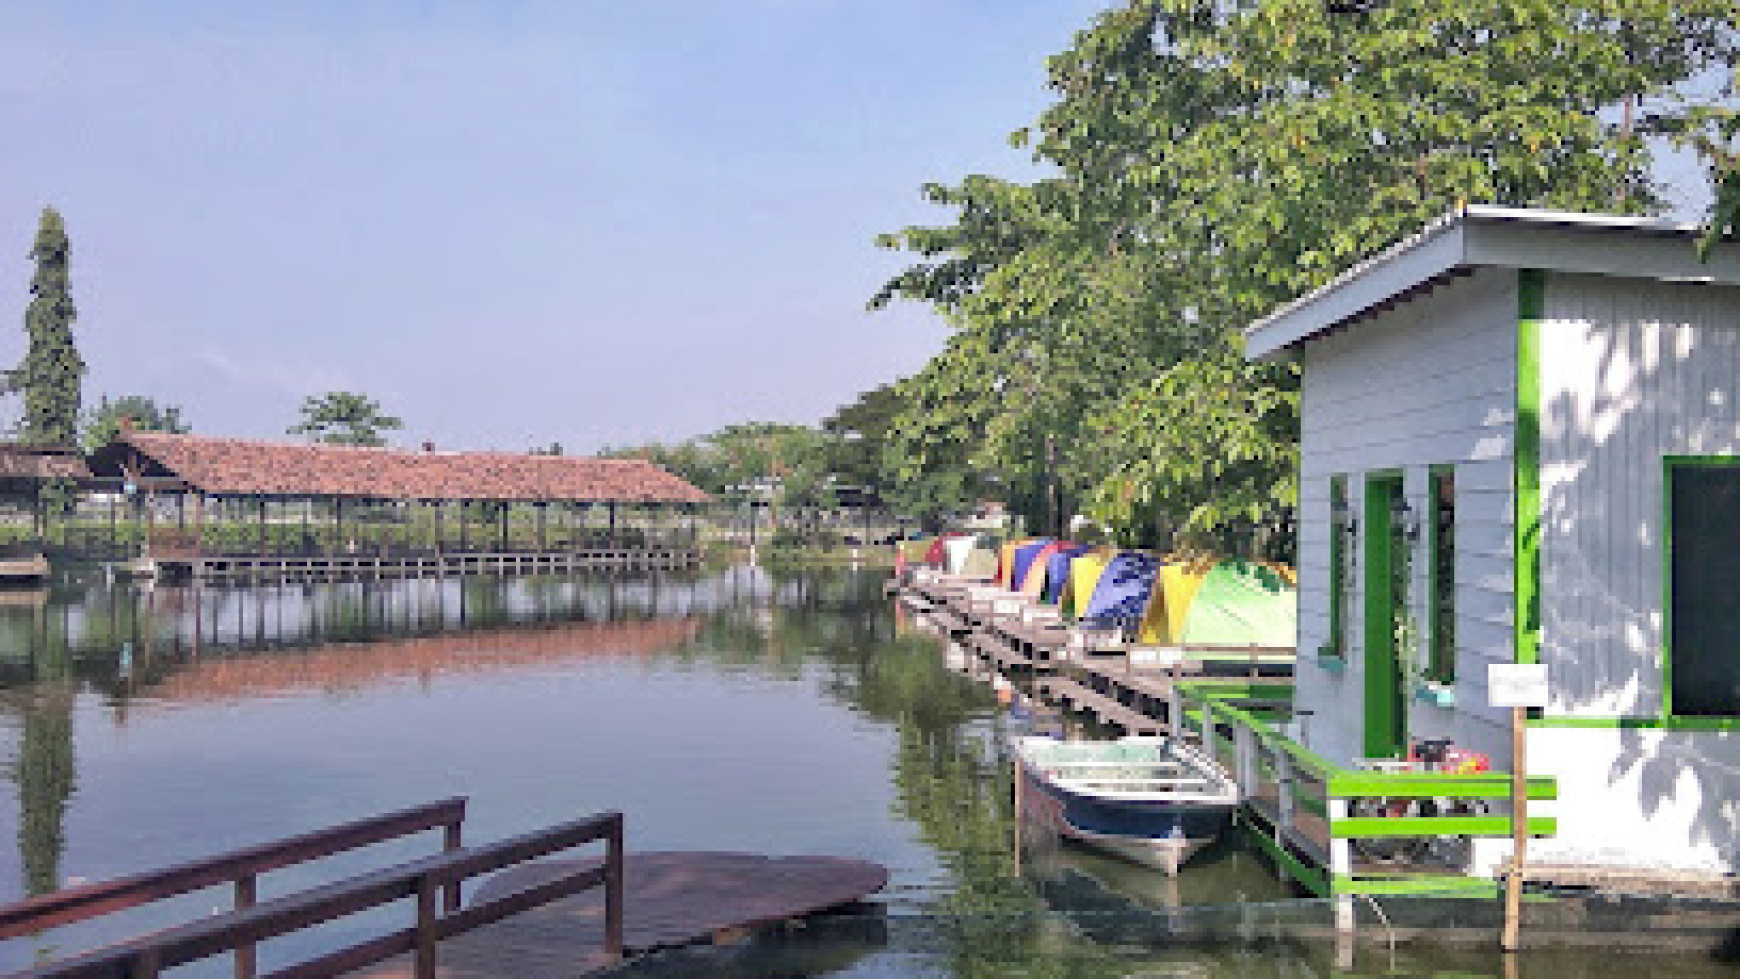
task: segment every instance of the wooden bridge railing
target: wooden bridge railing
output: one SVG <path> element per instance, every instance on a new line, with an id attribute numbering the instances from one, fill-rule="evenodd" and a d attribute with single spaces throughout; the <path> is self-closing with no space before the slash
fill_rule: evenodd
<path id="1" fill-rule="evenodd" d="M 34 933 L 223 884 L 233 884 L 237 912 L 255 905 L 260 874 L 441 827 L 445 852 L 460 850 L 467 799 L 458 797 L 371 817 L 159 870 L 72 888 L 0 907 L 0 940 Z M 236 944 L 236 975 L 245 979 L 255 974 L 255 957 L 252 943 Z M 447 889 L 446 902 L 449 911 L 458 909 L 461 897 L 457 881 Z"/>
<path id="2" fill-rule="evenodd" d="M 605 889 L 604 953 L 619 959 L 623 945 L 623 816 L 612 811 L 484 846 L 455 851 L 304 891 L 17 974 L 44 979 L 151 979 L 163 970 L 254 945 L 259 942 L 404 899 L 416 899 L 415 925 L 271 973 L 274 979 L 305 979 L 334 976 L 410 952 L 417 978 L 435 979 L 439 941 L 601 884 Z M 445 889 L 451 896 L 463 880 L 598 840 L 607 842 L 606 859 L 490 902 L 460 909 L 448 904 L 445 914 L 438 908 L 437 894 Z"/>

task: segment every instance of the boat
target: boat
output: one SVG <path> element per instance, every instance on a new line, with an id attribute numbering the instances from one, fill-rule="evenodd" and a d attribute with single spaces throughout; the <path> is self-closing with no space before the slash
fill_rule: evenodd
<path id="1" fill-rule="evenodd" d="M 1131 736 L 1109 741 L 1065 741 L 1043 737 L 1025 736 L 1011 739 L 1021 774 L 1021 810 L 1059 835 L 1170 874 L 1229 826 L 1240 799 L 1237 784 L 1217 763 L 1196 748 L 1170 737 Z"/>

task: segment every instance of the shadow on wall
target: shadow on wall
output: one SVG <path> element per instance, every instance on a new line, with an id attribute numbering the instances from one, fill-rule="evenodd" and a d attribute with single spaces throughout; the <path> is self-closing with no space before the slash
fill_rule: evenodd
<path id="1" fill-rule="evenodd" d="M 1542 661 L 1551 665 L 1555 710 L 1604 717 L 1659 718 L 1667 716 L 1662 666 L 1668 654 L 1668 576 L 1663 456 L 1740 452 L 1740 383 L 1740 290 L 1724 287 L 1639 287 L 1635 281 L 1568 276 L 1575 286 L 1556 296 L 1549 286 L 1548 322 L 1542 325 L 1541 512 L 1540 522 Z M 1666 731 L 1641 725 L 1618 730 L 1620 749 L 1607 775 L 1610 786 L 1635 778 L 1643 813 L 1654 816 L 1669 801 L 1684 805 L 1693 782 L 1698 793 L 1690 843 L 1712 845 L 1731 860 L 1740 831 L 1740 812 L 1728 801 L 1740 797 L 1740 748 L 1728 732 Z M 1579 344 L 1573 348 L 1562 332 L 1575 330 Z M 1580 378 L 1577 384 L 1554 384 L 1554 378 Z"/>

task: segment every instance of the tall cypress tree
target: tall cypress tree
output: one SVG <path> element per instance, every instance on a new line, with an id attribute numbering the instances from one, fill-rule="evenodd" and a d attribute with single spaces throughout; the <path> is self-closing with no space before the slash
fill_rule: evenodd
<path id="1" fill-rule="evenodd" d="M 25 321 L 29 347 L 19 373 L 25 402 L 21 433 L 26 442 L 60 445 L 76 445 L 82 381 L 86 367 L 74 344 L 71 328 L 78 315 L 70 292 L 70 246 L 61 215 L 52 207 L 44 207 L 31 255 L 36 264 Z"/>

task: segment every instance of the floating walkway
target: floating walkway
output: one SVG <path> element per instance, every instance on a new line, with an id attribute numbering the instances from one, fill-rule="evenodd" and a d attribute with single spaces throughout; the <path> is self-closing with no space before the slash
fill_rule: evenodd
<path id="1" fill-rule="evenodd" d="M 114 566 L 117 576 L 220 582 L 343 580 L 363 578 L 412 577 L 469 574 L 520 574 L 676 570 L 699 567 L 700 551 L 687 548 L 596 548 L 583 550 L 534 552 L 449 552 L 410 554 L 351 554 L 296 556 L 272 555 L 197 555 L 144 558 Z"/>

